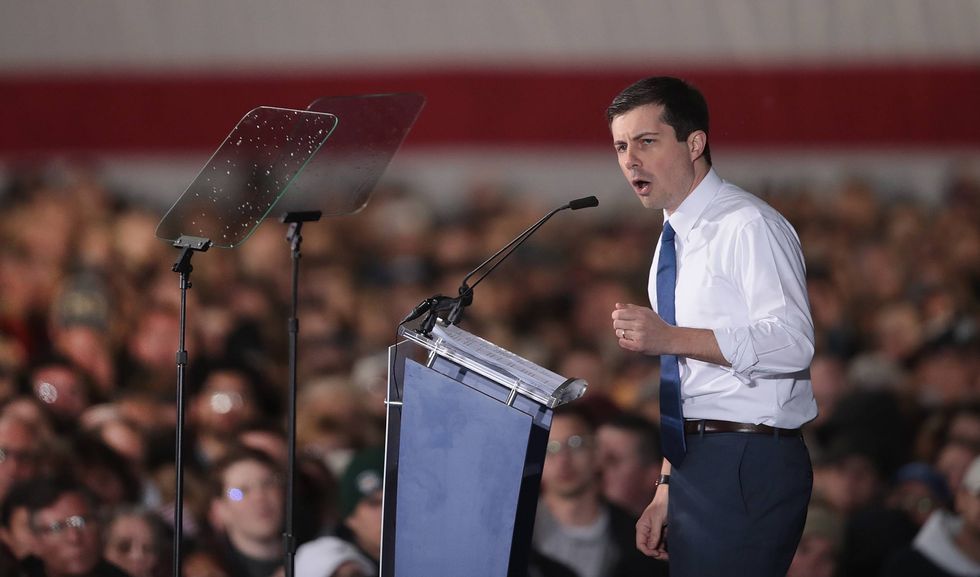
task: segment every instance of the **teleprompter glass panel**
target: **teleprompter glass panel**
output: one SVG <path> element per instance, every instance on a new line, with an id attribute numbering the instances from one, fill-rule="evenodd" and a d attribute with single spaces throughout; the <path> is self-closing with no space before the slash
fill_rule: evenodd
<path id="1" fill-rule="evenodd" d="M 424 96 L 414 93 L 398 93 L 351 96 L 340 96 L 320 98 L 309 105 L 308 110 L 331 114 L 339 119 L 329 141 L 309 163 L 280 201 L 275 210 L 279 214 L 288 212 L 318 210 L 325 216 L 336 216 L 354 213 L 366 205 L 376 184 L 413 125 L 424 103 Z"/>
<path id="2" fill-rule="evenodd" d="M 231 248 L 243 242 L 276 204 L 297 176 L 317 153 L 337 125 L 337 118 L 331 114 L 307 110 L 295 110 L 271 107 L 258 107 L 247 113 L 237 124 L 192 183 L 170 209 L 158 226 L 155 236 L 172 242 L 184 235 L 209 238 L 216 247 Z"/>

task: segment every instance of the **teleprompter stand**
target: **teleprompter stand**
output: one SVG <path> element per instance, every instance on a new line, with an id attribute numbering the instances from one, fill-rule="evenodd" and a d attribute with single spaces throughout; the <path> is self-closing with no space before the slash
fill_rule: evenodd
<path id="1" fill-rule="evenodd" d="M 535 514 L 553 408 L 583 395 L 587 384 L 580 379 L 566 379 L 452 325 L 437 322 L 429 335 L 402 326 L 399 330 L 401 341 L 389 349 L 390 372 L 388 382 L 381 577 L 457 577 L 465 574 L 486 577 L 526 576 Z"/>
<path id="2" fill-rule="evenodd" d="M 213 246 L 232 249 L 246 240 L 274 208 L 283 211 L 281 221 L 287 225 L 287 237 L 292 255 L 292 312 L 288 324 L 290 343 L 288 457 L 284 539 L 285 577 L 293 577 L 296 541 L 293 535 L 294 500 L 296 363 L 299 322 L 296 312 L 302 223 L 319 220 L 320 216 L 350 215 L 366 205 L 376 183 L 417 117 L 424 100 L 419 94 L 388 94 L 318 99 L 306 111 L 261 106 L 249 112 L 238 123 L 193 182 L 162 219 L 155 234 L 183 251 L 173 270 L 181 273 L 181 325 L 178 355 L 177 493 L 175 507 L 173 576 L 178 577 L 182 574 L 181 544 L 183 540 L 182 450 L 184 390 L 184 372 L 189 357 L 184 344 L 185 302 L 191 255 Z M 344 120 L 344 129 L 335 132 L 340 117 Z M 332 137 L 330 148 L 323 146 Z"/>
<path id="3" fill-rule="evenodd" d="M 174 527 L 182 527 L 183 511 L 183 433 L 185 418 L 185 378 L 188 356 L 185 348 L 186 326 L 186 303 L 187 291 L 191 288 L 190 275 L 193 269 L 191 259 L 195 252 L 205 252 L 211 247 L 211 241 L 206 238 L 181 235 L 172 245 L 182 251 L 172 270 L 179 274 L 180 299 L 179 312 L 179 342 L 176 356 L 177 376 L 177 391 L 176 396 L 177 414 L 175 467 L 176 471 L 175 490 L 175 501 L 178 505 L 174 512 Z M 181 538 L 174 539 L 173 560 L 174 567 L 179 569 L 182 557 L 181 550 Z"/>

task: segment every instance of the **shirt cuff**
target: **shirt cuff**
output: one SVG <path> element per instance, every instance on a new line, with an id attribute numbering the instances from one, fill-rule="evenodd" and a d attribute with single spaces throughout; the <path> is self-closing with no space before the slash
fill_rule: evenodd
<path id="1" fill-rule="evenodd" d="M 751 340 L 748 328 L 744 327 L 724 328 L 712 329 L 722 355 L 731 365 L 729 372 L 745 385 L 752 381 L 747 375 L 750 369 L 758 363 L 759 359 L 751 345 Z"/>

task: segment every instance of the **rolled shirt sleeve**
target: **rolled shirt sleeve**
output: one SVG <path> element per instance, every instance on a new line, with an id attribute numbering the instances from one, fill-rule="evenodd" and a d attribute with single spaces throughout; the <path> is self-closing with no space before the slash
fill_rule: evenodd
<path id="1" fill-rule="evenodd" d="M 793 374 L 808 369 L 814 352 L 813 327 L 806 290 L 804 265 L 799 240 L 795 232 L 784 220 L 759 216 L 744 224 L 735 237 L 731 274 L 746 306 L 745 314 L 748 321 L 746 325 L 712 329 L 720 349 L 731 365 L 731 373 L 744 383 L 757 376 Z"/>

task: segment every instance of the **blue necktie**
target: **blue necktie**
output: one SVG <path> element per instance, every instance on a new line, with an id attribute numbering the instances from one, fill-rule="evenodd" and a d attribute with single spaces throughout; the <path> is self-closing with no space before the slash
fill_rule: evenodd
<path id="1" fill-rule="evenodd" d="M 678 360 L 675 355 L 660 355 L 660 402 L 662 445 L 664 455 L 674 467 L 678 466 L 684 458 L 686 451 L 680 389 L 680 380 Z M 675 292 L 677 272 L 676 251 L 674 243 L 675 233 L 669 222 L 665 222 L 661 239 L 661 245 L 657 268 L 656 284 L 658 313 L 667 324 L 676 325 L 675 304 Z"/>

